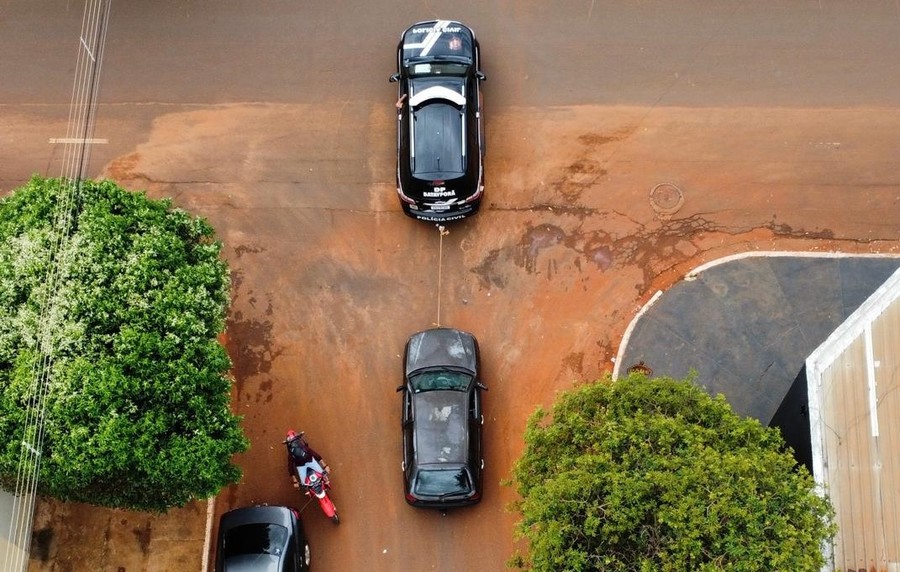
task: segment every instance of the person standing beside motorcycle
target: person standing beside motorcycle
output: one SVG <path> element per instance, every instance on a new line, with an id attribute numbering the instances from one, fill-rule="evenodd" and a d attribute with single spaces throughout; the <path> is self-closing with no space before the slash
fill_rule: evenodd
<path id="1" fill-rule="evenodd" d="M 298 468 L 302 468 L 314 460 L 320 465 L 326 475 L 330 474 L 330 468 L 321 455 L 309 446 L 300 436 L 288 442 L 288 471 L 291 476 L 294 488 L 299 488 L 300 484 L 298 480 Z"/>

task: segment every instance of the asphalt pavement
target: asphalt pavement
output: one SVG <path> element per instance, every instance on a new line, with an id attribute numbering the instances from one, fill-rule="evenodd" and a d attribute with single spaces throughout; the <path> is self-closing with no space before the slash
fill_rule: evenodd
<path id="1" fill-rule="evenodd" d="M 657 376 L 686 377 L 695 371 L 697 382 L 713 394 L 723 394 L 738 414 L 769 423 L 804 365 L 806 358 L 892 274 L 900 267 L 900 257 L 831 256 L 827 257 L 779 253 L 773 256 L 759 255 L 724 260 L 697 270 L 656 297 L 633 322 L 618 359 L 620 371 L 642 362 Z"/>

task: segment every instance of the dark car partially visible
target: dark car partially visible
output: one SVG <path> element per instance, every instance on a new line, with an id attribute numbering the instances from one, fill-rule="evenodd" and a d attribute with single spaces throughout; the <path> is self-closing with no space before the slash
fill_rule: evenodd
<path id="1" fill-rule="evenodd" d="M 481 391 L 488 389 L 480 382 L 480 357 L 477 339 L 470 333 L 450 328 L 435 328 L 415 334 L 409 338 L 404 355 L 404 384 L 397 388 L 402 394 L 403 471 L 406 501 L 413 506 L 444 509 L 475 504 L 482 499 L 482 474 L 484 466 L 482 455 L 482 424 Z"/>
<path id="2" fill-rule="evenodd" d="M 295 509 L 281 506 L 254 506 L 235 509 L 223 514 L 220 520 L 216 556 L 216 572 L 303 572 L 309 570 L 310 552 L 298 513 Z"/>
<path id="3" fill-rule="evenodd" d="M 484 189 L 484 132 L 480 83 L 486 78 L 480 70 L 480 47 L 473 31 L 459 22 L 447 20 L 419 22 L 403 32 L 397 50 L 397 72 L 389 79 L 398 82 L 397 157 L 397 191 L 403 211 L 413 218 L 429 221 L 449 221 L 462 219 L 473 215 L 479 210 Z"/>

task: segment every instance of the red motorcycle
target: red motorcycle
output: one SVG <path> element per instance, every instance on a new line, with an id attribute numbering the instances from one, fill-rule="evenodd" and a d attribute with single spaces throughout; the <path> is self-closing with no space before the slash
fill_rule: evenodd
<path id="1" fill-rule="evenodd" d="M 334 504 L 327 492 L 331 487 L 327 466 L 317 452 L 312 449 L 303 437 L 304 432 L 297 433 L 290 429 L 284 442 L 287 448 L 289 464 L 289 471 L 296 484 L 304 489 L 306 495 L 317 500 L 323 512 L 337 525 L 340 521 Z"/>

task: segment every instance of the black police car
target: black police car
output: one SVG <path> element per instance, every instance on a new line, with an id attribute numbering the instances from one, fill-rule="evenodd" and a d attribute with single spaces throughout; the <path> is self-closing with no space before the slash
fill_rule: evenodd
<path id="1" fill-rule="evenodd" d="M 480 359 L 478 344 L 473 334 L 450 328 L 435 328 L 414 334 L 409 338 L 404 355 L 404 384 L 396 389 L 402 393 L 403 472 L 407 502 L 414 506 L 443 509 L 479 503 L 482 496 L 482 424 L 481 391 L 487 389 L 479 380 Z"/>
<path id="2" fill-rule="evenodd" d="M 219 526 L 215 572 L 242 572 L 261 571 L 284 572 L 302 572 L 310 569 L 310 553 L 298 512 L 290 507 L 261 505 L 234 509 L 222 515 Z"/>
<path id="3" fill-rule="evenodd" d="M 404 212 L 413 218 L 429 221 L 451 221 L 465 218 L 478 212 L 484 188 L 483 158 L 485 137 L 482 114 L 480 82 L 486 78 L 480 70 L 480 48 L 473 31 L 462 23 L 446 20 L 419 22 L 403 32 L 398 46 L 397 61 L 398 72 L 389 79 L 398 83 L 397 190 Z"/>

